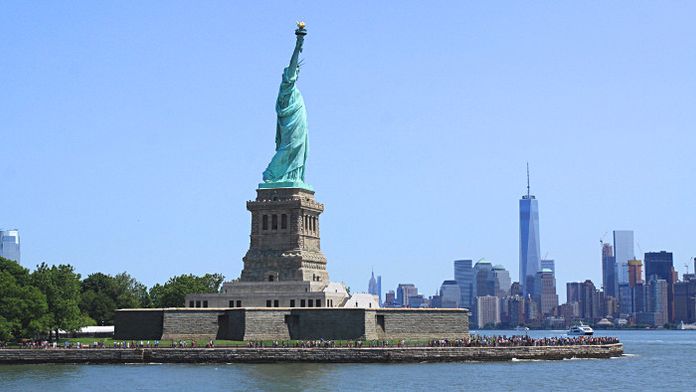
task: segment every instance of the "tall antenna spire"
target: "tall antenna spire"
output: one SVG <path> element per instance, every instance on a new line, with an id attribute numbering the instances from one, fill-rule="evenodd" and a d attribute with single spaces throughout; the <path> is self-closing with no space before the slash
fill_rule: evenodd
<path id="1" fill-rule="evenodd" d="M 529 200 L 530 196 L 530 182 L 529 165 L 527 161 L 527 165 L 527 197 Z"/>

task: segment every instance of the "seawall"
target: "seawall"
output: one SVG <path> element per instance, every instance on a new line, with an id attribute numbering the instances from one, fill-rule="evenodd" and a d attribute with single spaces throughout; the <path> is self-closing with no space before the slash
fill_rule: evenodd
<path id="1" fill-rule="evenodd" d="M 356 348 L 184 348 L 101 349 L 0 349 L 0 364 L 73 363 L 261 363 L 295 362 L 340 362 L 344 363 L 425 362 L 494 361 L 509 361 L 515 359 L 557 360 L 571 358 L 607 358 L 621 356 L 623 352 L 623 343 L 602 345 L 548 346 L 494 347 L 420 347 Z"/>

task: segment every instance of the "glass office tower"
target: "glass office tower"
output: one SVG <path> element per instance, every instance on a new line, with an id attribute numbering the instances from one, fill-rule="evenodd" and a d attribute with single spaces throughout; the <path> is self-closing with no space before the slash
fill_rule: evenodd
<path id="1" fill-rule="evenodd" d="M 628 261 L 635 259 L 634 244 L 634 232 L 630 230 L 617 230 L 613 232 L 614 246 L 614 256 L 616 264 L 616 278 L 618 285 L 629 283 Z"/>
<path id="2" fill-rule="evenodd" d="M 0 257 L 3 257 L 7 259 L 17 261 L 15 262 L 20 263 L 20 240 L 18 230 L 2 230 L 0 233 Z"/>
<path id="3" fill-rule="evenodd" d="M 454 260 L 454 278 L 460 288 L 461 298 L 460 303 L 460 307 L 471 308 L 473 304 L 473 280 L 474 282 L 472 260 Z"/>
<path id="4" fill-rule="evenodd" d="M 533 291 L 535 277 L 540 268 L 540 249 L 539 226 L 539 215 L 538 202 L 534 196 L 529 194 L 529 187 L 528 192 L 519 202 L 520 218 L 520 246 L 519 269 L 519 282 L 522 288 L 523 296 Z"/>

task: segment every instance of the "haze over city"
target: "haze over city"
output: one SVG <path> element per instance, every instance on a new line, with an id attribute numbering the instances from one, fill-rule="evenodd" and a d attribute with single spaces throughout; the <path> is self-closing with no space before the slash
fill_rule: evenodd
<path id="1" fill-rule="evenodd" d="M 6 3 L 0 6 L 0 70 L 2 135 L 0 173 L 4 187 L 0 227 L 19 229 L 22 235 L 22 264 L 31 268 L 40 262 L 71 263 L 80 274 L 129 272 L 149 286 L 176 274 L 218 272 L 230 279 L 238 277 L 249 238 L 249 216 L 243 204 L 250 199 L 273 152 L 274 102 L 287 51 L 288 26 L 300 18 L 311 22 L 301 86 L 309 112 L 310 155 L 306 177 L 327 209 L 322 216 L 323 251 L 329 260 L 329 272 L 358 291 L 365 291 L 371 268 L 383 276 L 383 291 L 403 282 L 414 282 L 423 294 L 432 294 L 452 273 L 452 260 L 485 258 L 508 269 L 514 280 L 518 273 L 519 243 L 518 199 L 526 192 L 525 163 L 530 162 L 532 193 L 539 199 L 541 255 L 555 260 L 559 297 L 564 298 L 565 282 L 589 279 L 601 283 L 601 238 L 611 242 L 611 230 L 628 229 L 636 233 L 637 253 L 664 250 L 673 251 L 678 272 L 692 256 L 696 186 L 693 153 L 696 98 L 694 5 L 636 4 L 632 6 L 549 4 L 533 6 L 510 3 L 499 6 L 406 3 L 397 9 L 387 4 L 316 6 L 290 18 L 280 2 L 268 2 L 249 10 L 244 4 L 175 2 L 165 8 L 151 4 L 47 4 L 35 8 Z"/>

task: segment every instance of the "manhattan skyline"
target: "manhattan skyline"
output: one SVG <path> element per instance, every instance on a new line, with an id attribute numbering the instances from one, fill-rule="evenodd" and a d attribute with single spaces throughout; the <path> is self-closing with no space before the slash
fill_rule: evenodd
<path id="1" fill-rule="evenodd" d="M 460 5 L 445 7 L 408 3 L 403 14 L 386 5 L 315 7 L 296 19 L 307 19 L 313 38 L 303 89 L 310 112 L 312 151 L 306 174 L 326 208 L 322 223 L 323 245 L 331 274 L 362 291 L 364 273 L 373 267 L 382 274 L 384 288 L 395 288 L 399 282 L 413 282 L 425 294 L 432 294 L 452 273 L 452 260 L 485 258 L 518 276 L 519 230 L 517 199 L 525 187 L 524 164 L 529 161 L 534 173 L 534 192 L 542 202 L 541 257 L 556 260 L 556 282 L 601 281 L 601 239 L 604 233 L 624 228 L 635 231 L 636 256 L 663 249 L 674 253 L 674 265 L 682 275 L 684 263 L 692 257 L 696 185 L 693 155 L 696 94 L 694 45 L 693 5 L 578 6 L 570 5 Z M 7 3 L 0 5 L 1 69 L 0 117 L 3 121 L 0 170 L 6 189 L 0 226 L 18 228 L 22 236 L 22 264 L 31 268 L 41 262 L 73 264 L 80 273 L 129 271 L 149 286 L 179 273 L 221 272 L 230 280 L 239 274 L 248 240 L 248 217 L 243 203 L 251 198 L 269 154 L 251 154 L 267 146 L 274 127 L 273 100 L 282 59 L 276 59 L 288 21 L 278 2 L 255 6 L 176 3 L 163 12 L 156 5 L 120 6 L 104 11 L 104 6 L 49 4 L 39 8 Z M 365 141 L 360 147 L 347 142 L 355 137 Z M 234 127 L 243 112 L 246 123 Z"/>

